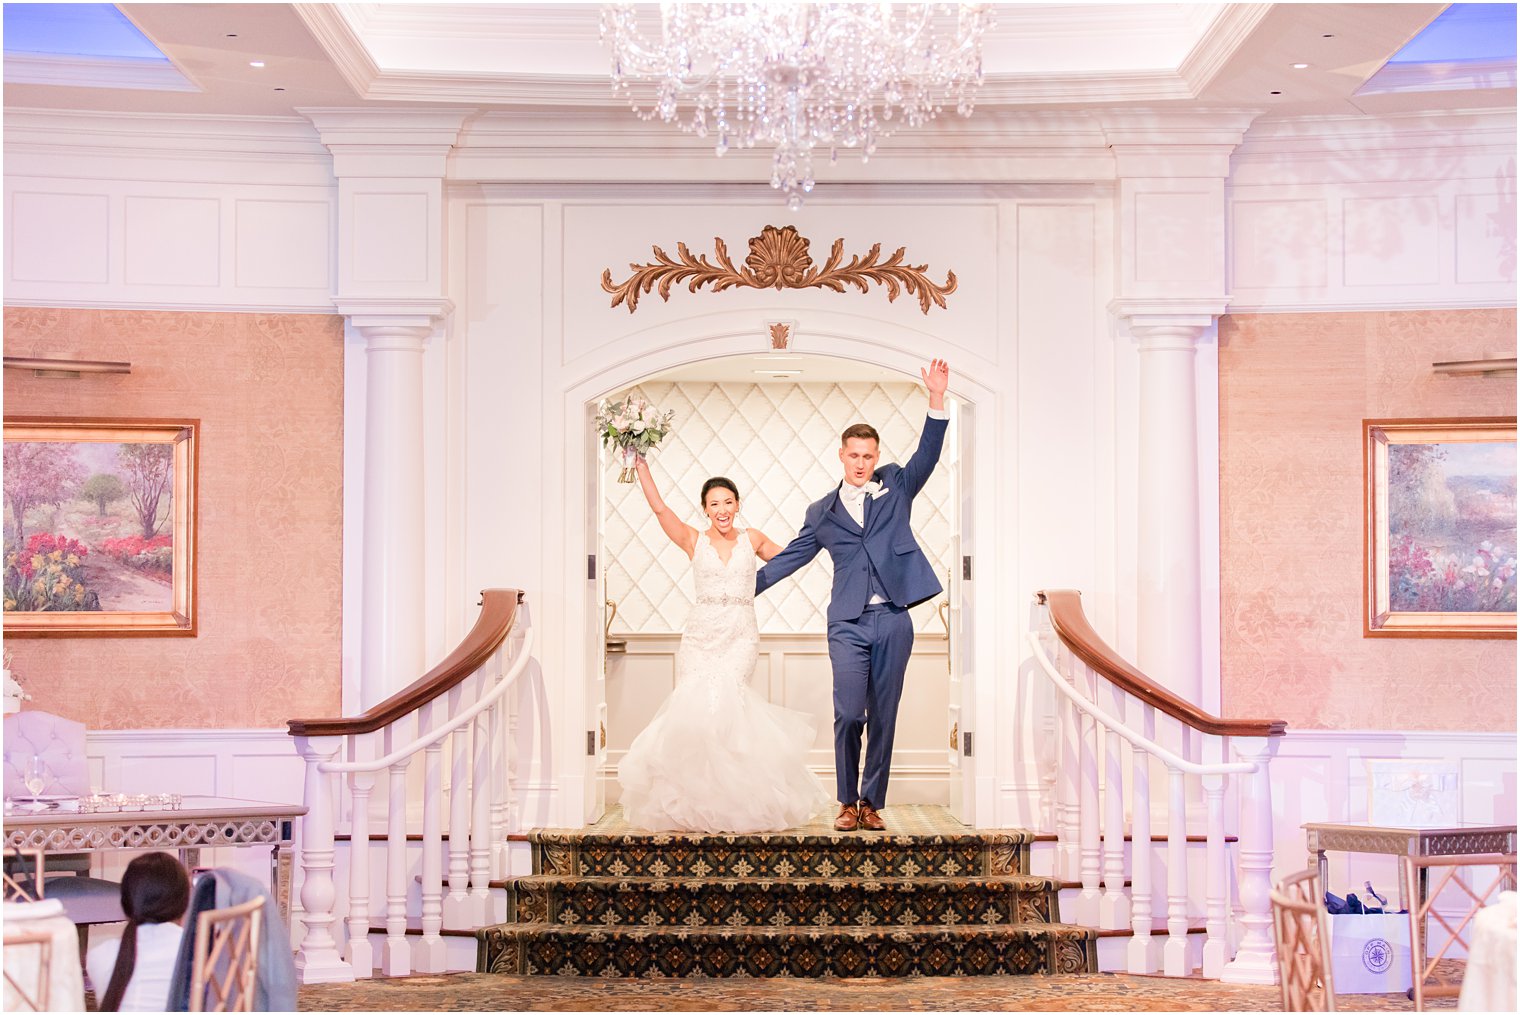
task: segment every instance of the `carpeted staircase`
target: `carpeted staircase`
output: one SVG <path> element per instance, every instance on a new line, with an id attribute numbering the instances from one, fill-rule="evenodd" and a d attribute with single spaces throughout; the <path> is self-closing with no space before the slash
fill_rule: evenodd
<path id="1" fill-rule="evenodd" d="M 615 812 L 592 828 L 531 832 L 534 875 L 508 880 L 508 922 L 478 930 L 478 969 L 483 972 L 629 977 L 934 976 L 1097 972 L 1095 931 L 1058 923 L 1057 881 L 1028 875 L 1031 834 L 1022 831 L 974 832 L 956 823 L 942 807 L 899 806 L 883 810 L 887 833 L 835 833 L 826 819 L 789 832 L 753 835 L 650 834 L 628 827 Z"/>

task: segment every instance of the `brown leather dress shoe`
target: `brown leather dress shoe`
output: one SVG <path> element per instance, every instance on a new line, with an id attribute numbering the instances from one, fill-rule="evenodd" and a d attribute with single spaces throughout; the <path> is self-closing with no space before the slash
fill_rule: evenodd
<path id="1" fill-rule="evenodd" d="M 859 814 L 856 807 L 851 805 L 843 805 L 834 823 L 834 829 L 841 832 L 855 831 L 859 826 Z"/>
<path id="2" fill-rule="evenodd" d="M 859 819 L 859 826 L 868 831 L 885 831 L 885 825 L 878 811 L 867 802 L 861 801 L 858 807 Z"/>

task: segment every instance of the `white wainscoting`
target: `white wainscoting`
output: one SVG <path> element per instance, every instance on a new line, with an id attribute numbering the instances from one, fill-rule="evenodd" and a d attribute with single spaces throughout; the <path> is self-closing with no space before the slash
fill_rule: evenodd
<path id="1" fill-rule="evenodd" d="M 950 727 L 945 637 L 919 633 L 905 679 L 896 732 L 888 804 L 948 804 Z M 810 765 L 832 792 L 834 786 L 832 676 L 824 635 L 762 635 L 759 659 L 750 684 L 769 701 L 805 713 L 814 719 L 817 735 L 809 759 Z M 627 641 L 627 653 L 608 655 L 607 686 L 608 722 L 607 765 L 603 772 L 609 804 L 618 799 L 617 766 L 632 742 L 664 702 L 675 684 L 674 654 L 679 641 L 678 635 L 614 635 Z"/>
<path id="2" fill-rule="evenodd" d="M 177 793 L 188 795 L 228 797 L 287 803 L 302 802 L 304 769 L 291 738 L 284 729 L 139 729 L 135 730 L 90 730 L 86 739 L 92 790 L 114 793 Z M 260 846 L 204 850 L 201 861 L 204 866 L 230 865 L 260 878 L 268 875 L 268 850 Z M 115 879 L 135 853 L 121 852 L 102 854 L 103 876 Z"/>
<path id="3" fill-rule="evenodd" d="M 1516 823 L 1516 734 L 1415 731 L 1295 731 L 1290 729 L 1271 764 L 1275 836 L 1274 881 L 1307 865 L 1304 822 L 1385 823 L 1431 825 Z M 1349 890 L 1360 893 L 1369 879 L 1382 894 L 1392 895 L 1398 875 L 1397 861 L 1390 857 L 1330 853 L 1328 890 L 1342 896 Z M 1389 784 L 1407 786 L 1409 791 L 1400 793 Z"/>

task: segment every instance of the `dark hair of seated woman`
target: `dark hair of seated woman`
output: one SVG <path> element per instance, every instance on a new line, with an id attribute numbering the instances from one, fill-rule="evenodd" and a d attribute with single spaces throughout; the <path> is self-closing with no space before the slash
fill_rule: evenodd
<path id="1" fill-rule="evenodd" d="M 118 1011 L 135 969 L 138 925 L 175 922 L 183 918 L 189 903 L 190 881 L 184 867 L 170 854 L 155 851 L 133 859 L 126 868 L 121 883 L 121 904 L 128 921 L 121 939 L 110 981 L 99 1003 L 99 1011 Z"/>

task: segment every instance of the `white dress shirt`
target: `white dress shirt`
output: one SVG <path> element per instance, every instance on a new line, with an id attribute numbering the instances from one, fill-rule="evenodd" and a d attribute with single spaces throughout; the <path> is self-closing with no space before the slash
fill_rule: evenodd
<path id="1" fill-rule="evenodd" d="M 179 924 L 169 922 L 138 925 L 134 970 L 123 996 L 119 1011 L 124 1012 L 162 1012 L 166 1010 L 169 989 L 184 930 Z M 119 949 L 119 938 L 102 941 L 88 950 L 86 966 L 97 1000 L 103 998 L 111 979 Z"/>

